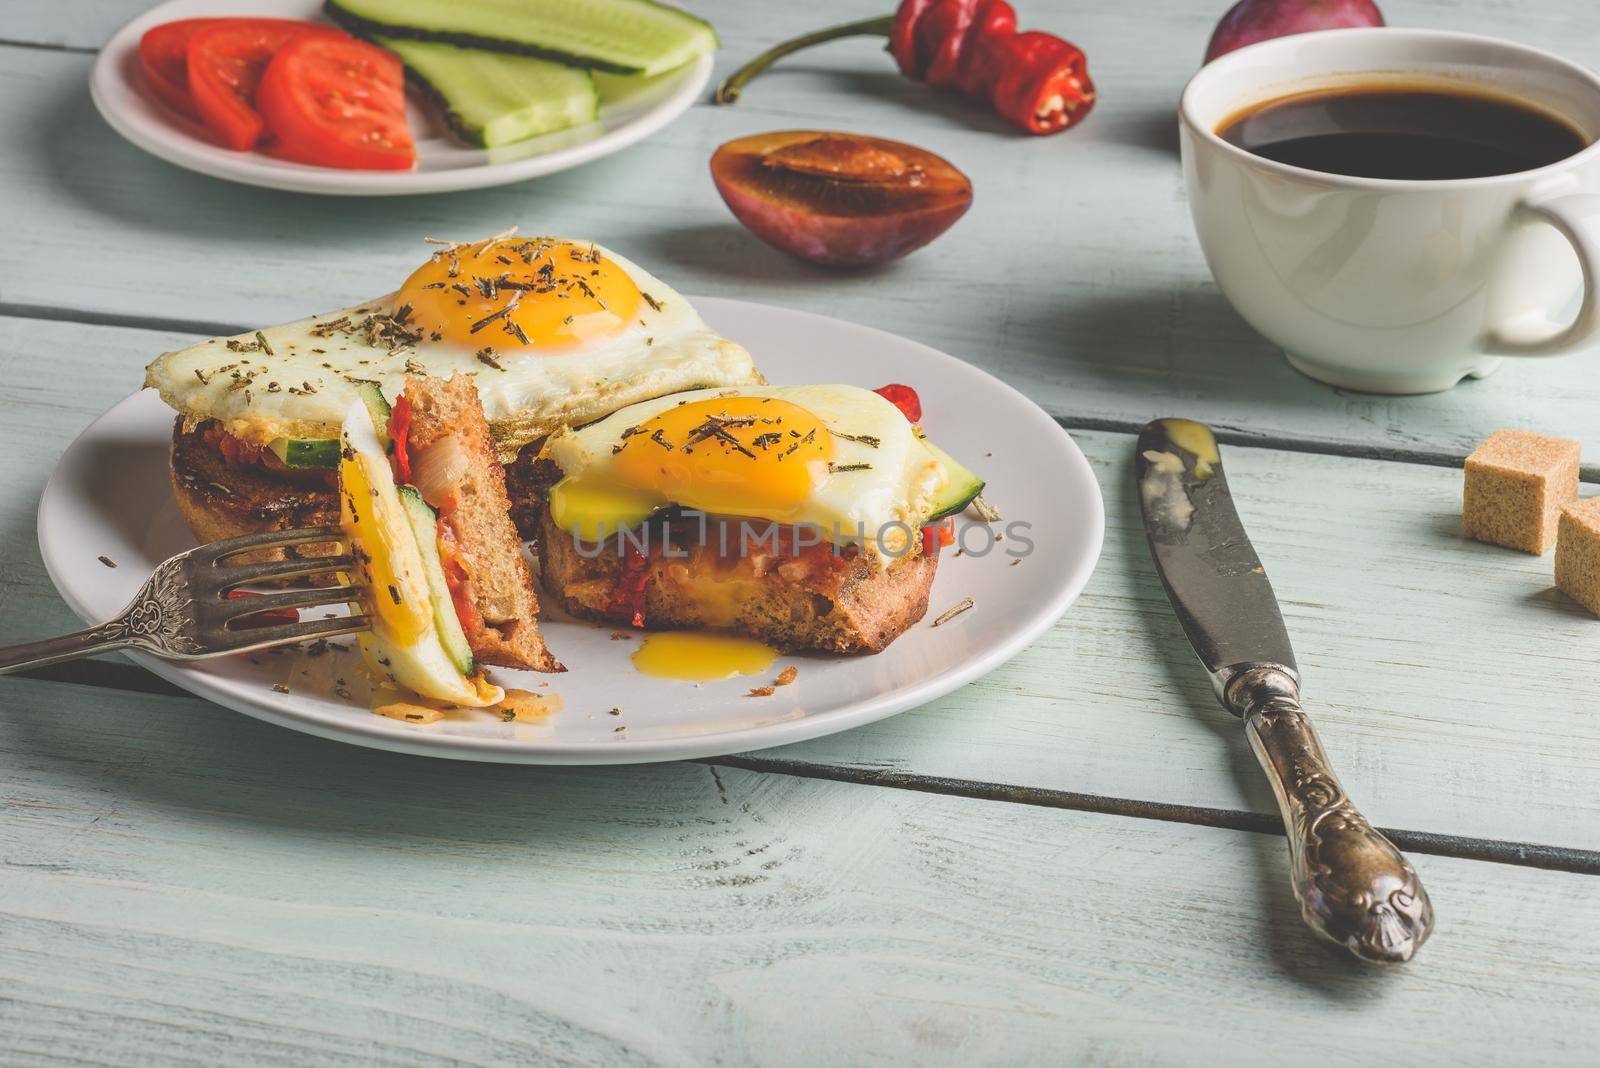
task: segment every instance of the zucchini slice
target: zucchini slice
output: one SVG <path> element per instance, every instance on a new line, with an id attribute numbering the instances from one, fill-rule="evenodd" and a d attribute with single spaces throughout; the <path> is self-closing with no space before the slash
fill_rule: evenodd
<path id="1" fill-rule="evenodd" d="M 270 442 L 268 447 L 286 467 L 298 469 L 336 469 L 339 464 L 340 442 L 336 439 L 301 439 L 277 438 Z"/>
<path id="2" fill-rule="evenodd" d="M 936 498 L 933 509 L 925 521 L 930 523 L 961 512 L 983 491 L 985 483 L 951 456 L 924 437 L 922 442 L 945 469 L 948 479 L 947 485 Z"/>
<path id="3" fill-rule="evenodd" d="M 380 445 L 385 452 L 389 451 L 391 443 L 388 433 L 388 427 L 392 413 L 392 408 L 385 398 L 378 383 L 370 380 L 352 380 L 359 398 L 369 411 Z"/>
<path id="4" fill-rule="evenodd" d="M 599 99 L 593 79 L 588 71 L 547 60 L 427 41 L 378 36 L 372 40 L 400 57 L 411 81 L 439 105 L 449 126 L 463 140 L 478 147 L 493 148 L 594 121 L 599 115 Z"/>
<path id="5" fill-rule="evenodd" d="M 438 547 L 437 513 L 424 502 L 419 491 L 410 486 L 398 486 L 398 494 L 420 551 L 428 584 L 436 632 L 447 655 L 464 676 L 472 673 L 474 662 L 472 650 L 459 620 L 443 569 Z"/>
<path id="6" fill-rule="evenodd" d="M 622 73 L 658 74 L 684 65 L 717 48 L 717 36 L 709 24 L 678 8 L 649 0 L 426 0 L 325 0 L 324 11 L 336 22 L 364 36 L 417 38 L 542 58 L 593 69 Z"/>

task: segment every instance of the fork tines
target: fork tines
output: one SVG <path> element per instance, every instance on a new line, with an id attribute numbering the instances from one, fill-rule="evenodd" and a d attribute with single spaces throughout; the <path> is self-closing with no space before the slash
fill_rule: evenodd
<path id="1" fill-rule="evenodd" d="M 237 597 L 233 594 L 242 586 L 347 572 L 355 566 L 352 554 L 348 550 L 332 556 L 293 556 L 276 561 L 234 564 L 227 562 L 243 553 L 329 543 L 343 547 L 344 535 L 337 527 L 323 527 L 244 535 L 209 543 L 183 554 L 185 571 L 203 640 L 211 648 L 233 651 L 341 635 L 367 629 L 371 621 L 362 614 L 291 623 L 251 622 L 252 618 L 275 612 L 344 604 L 359 605 L 360 589 L 352 585 L 298 588 Z"/>
<path id="2" fill-rule="evenodd" d="M 242 652 L 284 644 L 336 637 L 367 630 L 371 624 L 368 616 L 361 614 L 279 625 L 228 629 L 213 639 L 214 644 L 231 652 Z"/>

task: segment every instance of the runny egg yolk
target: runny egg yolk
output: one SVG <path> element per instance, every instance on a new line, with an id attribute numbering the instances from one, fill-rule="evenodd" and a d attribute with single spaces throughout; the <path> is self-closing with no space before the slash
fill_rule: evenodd
<path id="1" fill-rule="evenodd" d="M 341 496 L 341 527 L 351 544 L 357 567 L 350 577 L 367 593 L 365 608 L 375 614 L 374 626 L 399 644 L 411 644 L 433 627 L 433 612 L 425 579 L 404 565 L 408 554 L 401 540 L 410 536 L 410 528 L 404 516 L 393 515 L 387 498 L 375 491 L 366 466 L 374 460 L 348 449 L 340 464 Z"/>
<path id="2" fill-rule="evenodd" d="M 632 657 L 633 664 L 640 673 L 657 677 L 693 681 L 716 681 L 742 675 L 756 675 L 768 669 L 778 656 L 777 650 L 754 639 L 730 635 L 674 631 L 649 634 Z"/>
<path id="3" fill-rule="evenodd" d="M 615 332 L 634 320 L 642 295 L 629 273 L 596 249 L 567 242 L 533 238 L 506 238 L 450 247 L 435 255 L 408 278 L 395 298 L 391 313 L 429 340 L 443 340 L 476 350 L 570 349 Z"/>
<path id="4" fill-rule="evenodd" d="M 832 435 L 811 412 L 789 401 L 756 397 L 726 397 L 695 401 L 672 407 L 626 432 L 616 459 L 620 475 L 630 486 L 659 493 L 664 499 L 702 512 L 784 521 L 792 519 L 826 475 L 834 449 Z"/>

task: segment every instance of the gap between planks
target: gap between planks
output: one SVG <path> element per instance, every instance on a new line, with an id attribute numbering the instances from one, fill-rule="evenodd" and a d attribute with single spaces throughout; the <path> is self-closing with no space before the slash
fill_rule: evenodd
<path id="1" fill-rule="evenodd" d="M 72 45 L 61 43 L 31 41 L 5 38 L 0 38 L 0 48 L 15 48 L 42 51 L 49 51 L 83 55 L 96 55 L 101 50 L 98 48 Z"/>
<path id="2" fill-rule="evenodd" d="M 1254 433 L 1239 427 L 1211 425 L 1216 438 L 1223 444 L 1314 454 L 1452 468 L 1462 468 L 1465 457 L 1442 448 L 1400 448 L 1375 444 Z M 198 336 L 229 336 L 248 333 L 256 328 L 237 324 L 175 318 L 99 312 L 69 307 L 0 301 L 0 317 L 190 334 Z M 1052 417 L 1066 430 L 1104 431 L 1137 435 L 1144 425 L 1136 420 L 1053 412 Z M 1600 470 L 1584 470 L 1580 475 L 1582 482 L 1600 484 Z"/>
<path id="3" fill-rule="evenodd" d="M 715 777 L 718 767 L 911 791 L 1168 822 L 1192 824 L 1282 837 L 1283 830 L 1277 816 L 1249 811 L 1149 801 L 1062 790 L 904 772 L 886 768 L 834 765 L 759 755 L 736 755 L 685 761 L 707 766 Z M 1380 828 L 1402 851 L 1600 876 L 1600 851 L 1392 828 Z M 131 664 L 97 659 L 18 672 L 20 678 L 187 698 L 196 696 Z"/>
<path id="4" fill-rule="evenodd" d="M 1079 793 L 1070 791 L 907 773 L 885 768 L 828 765 L 776 757 L 742 755 L 701 759 L 693 762 L 752 771 L 973 798 L 1169 822 L 1193 824 L 1283 837 L 1284 831 L 1277 816 L 1262 813 Z M 1403 851 L 1600 876 L 1600 851 L 1382 827 L 1377 828 Z"/>

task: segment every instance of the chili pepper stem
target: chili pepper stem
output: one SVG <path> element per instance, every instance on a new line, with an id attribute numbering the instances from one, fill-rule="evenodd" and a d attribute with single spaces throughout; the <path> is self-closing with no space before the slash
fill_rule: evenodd
<path id="1" fill-rule="evenodd" d="M 795 52 L 822 43 L 851 36 L 889 36 L 895 16 L 889 15 L 835 26 L 798 37 L 782 43 L 760 54 L 727 77 L 716 89 L 711 100 L 715 104 L 733 104 L 739 97 L 746 84 L 778 60 Z"/>

